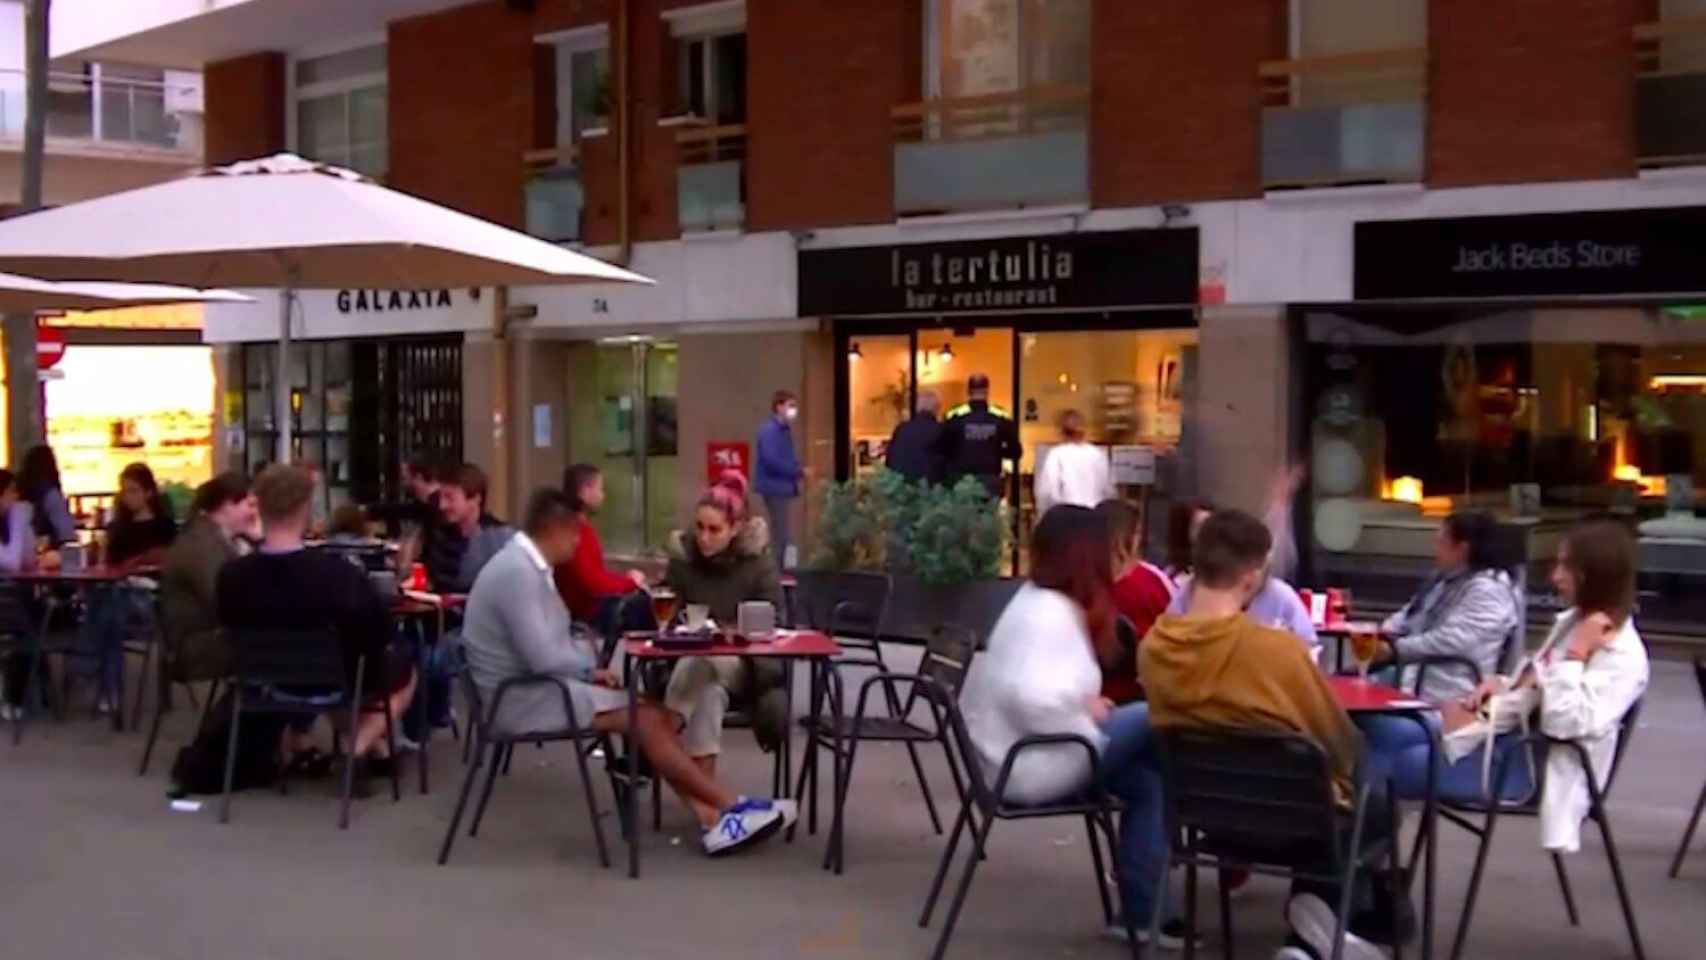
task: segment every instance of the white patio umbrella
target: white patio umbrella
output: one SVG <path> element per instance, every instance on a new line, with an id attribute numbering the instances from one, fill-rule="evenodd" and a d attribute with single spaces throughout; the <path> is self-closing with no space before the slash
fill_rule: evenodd
<path id="1" fill-rule="evenodd" d="M 53 282 L 17 275 L 0 273 L 0 312 L 79 310 L 94 310 L 183 303 L 229 303 L 252 302 L 252 298 L 227 290 L 202 291 L 178 286 L 110 282 Z"/>
<path id="2" fill-rule="evenodd" d="M 205 286 L 282 288 L 276 397 L 281 461 L 290 460 L 288 357 L 292 293 L 299 289 L 463 287 L 564 283 L 651 283 L 645 277 L 515 231 L 378 185 L 352 172 L 283 154 L 201 171 L 171 181 L 0 221 L 0 269 L 57 279 L 90 278 Z"/>

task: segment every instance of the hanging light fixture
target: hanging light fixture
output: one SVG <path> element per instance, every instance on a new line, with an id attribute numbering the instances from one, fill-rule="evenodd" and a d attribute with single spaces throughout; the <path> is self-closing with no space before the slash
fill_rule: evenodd
<path id="1" fill-rule="evenodd" d="M 861 347 L 857 342 L 852 342 L 847 352 L 847 356 L 850 361 L 856 361 L 863 358 Z"/>
<path id="2" fill-rule="evenodd" d="M 954 358 L 951 343 L 945 343 L 939 352 L 939 361 L 945 364 L 952 362 Z"/>

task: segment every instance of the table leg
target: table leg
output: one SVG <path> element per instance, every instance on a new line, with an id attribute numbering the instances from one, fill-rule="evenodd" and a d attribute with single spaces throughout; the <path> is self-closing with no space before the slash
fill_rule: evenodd
<path id="1" fill-rule="evenodd" d="M 641 671 L 631 658 L 625 658 L 624 671 L 629 698 L 628 709 L 628 721 L 624 738 L 627 755 L 628 778 L 625 801 L 627 808 L 629 851 L 629 876 L 633 879 L 639 878 L 640 864 L 639 838 L 640 834 L 638 794 L 638 740 L 634 733 L 637 727 L 637 681 Z M 658 785 L 654 782 L 653 789 L 658 789 Z"/>
<path id="2" fill-rule="evenodd" d="M 429 751 L 432 732 L 429 704 L 430 697 L 429 693 L 430 651 L 427 633 L 420 618 L 413 618 L 412 622 L 417 646 L 416 691 L 417 716 L 421 738 L 418 747 L 417 761 L 419 769 L 420 793 L 426 795 L 429 789 L 428 781 Z M 438 638 L 442 640 L 442 630 Z"/>
<path id="3" fill-rule="evenodd" d="M 843 850 L 844 820 L 841 801 L 844 795 L 844 779 L 850 773 L 845 766 L 845 745 L 842 737 L 844 697 L 838 673 L 831 678 L 830 674 L 834 669 L 833 664 L 826 658 L 817 661 L 824 676 L 823 686 L 828 689 L 833 678 L 835 688 L 831 697 L 832 753 L 834 764 L 832 780 L 834 819 L 831 829 L 830 846 L 836 875 L 840 876 L 843 871 Z"/>
<path id="4" fill-rule="evenodd" d="M 1435 928 L 1436 865 L 1438 806 L 1438 768 L 1441 749 L 1440 736 L 1419 714 L 1415 719 L 1427 729 L 1429 738 L 1429 760 L 1422 829 L 1426 831 L 1426 857 L 1424 871 L 1424 891 L 1423 922 L 1421 960 L 1432 960 Z"/>
<path id="5" fill-rule="evenodd" d="M 806 761 L 809 765 L 809 785 L 805 788 L 809 792 L 801 799 L 809 803 L 808 834 L 816 835 L 818 814 L 818 773 L 820 761 L 821 741 L 820 723 L 824 685 L 819 661 L 813 659 L 811 663 L 810 686 L 811 712 L 812 722 L 808 731 Z"/>
<path id="6" fill-rule="evenodd" d="M 783 663 L 785 676 L 784 687 L 787 699 L 786 718 L 778 749 L 780 753 L 779 763 L 781 775 L 776 794 L 780 799 L 789 799 L 792 788 L 792 732 L 794 725 L 793 708 L 794 676 L 794 662 L 786 659 Z"/>

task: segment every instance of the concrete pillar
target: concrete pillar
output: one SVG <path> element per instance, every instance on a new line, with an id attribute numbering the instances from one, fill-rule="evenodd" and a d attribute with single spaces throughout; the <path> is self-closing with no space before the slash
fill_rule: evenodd
<path id="1" fill-rule="evenodd" d="M 1200 333 L 1200 374 L 1197 386 L 1196 489 L 1218 504 L 1258 513 L 1265 508 L 1269 487 L 1287 460 L 1292 391 L 1291 336 L 1284 306 L 1211 306 L 1202 310 Z"/>

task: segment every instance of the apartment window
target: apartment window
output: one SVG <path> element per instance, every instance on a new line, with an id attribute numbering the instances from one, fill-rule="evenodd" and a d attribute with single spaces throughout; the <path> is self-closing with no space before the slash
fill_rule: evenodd
<path id="1" fill-rule="evenodd" d="M 1008 93 L 1039 87 L 1087 87 L 1090 82 L 1091 0 L 926 0 L 925 84 L 930 97 L 951 99 Z"/>
<path id="2" fill-rule="evenodd" d="M 560 147 L 578 143 L 587 130 L 608 125 L 613 93 L 607 28 L 601 25 L 540 38 L 539 42 L 548 44 L 553 49 L 556 107 L 556 142 Z"/>
<path id="3" fill-rule="evenodd" d="M 1291 43 L 1293 58 L 1307 60 L 1352 54 L 1425 49 L 1427 45 L 1427 0 L 1393 0 L 1381 3 L 1368 3 L 1364 0 L 1292 0 Z M 1294 104 L 1324 106 L 1368 101 L 1371 95 L 1383 97 L 1393 92 L 1384 88 L 1398 77 L 1374 69 L 1299 76 L 1293 82 Z"/>
<path id="4" fill-rule="evenodd" d="M 720 125 L 745 123 L 745 114 L 747 58 L 744 3 L 715 3 L 666 13 L 675 47 L 677 112 Z"/>
<path id="5" fill-rule="evenodd" d="M 387 98 L 386 47 L 381 43 L 314 58 L 299 59 L 293 64 L 294 116 L 294 139 L 296 152 L 311 159 L 347 167 L 371 176 L 382 177 L 387 169 Z"/>

